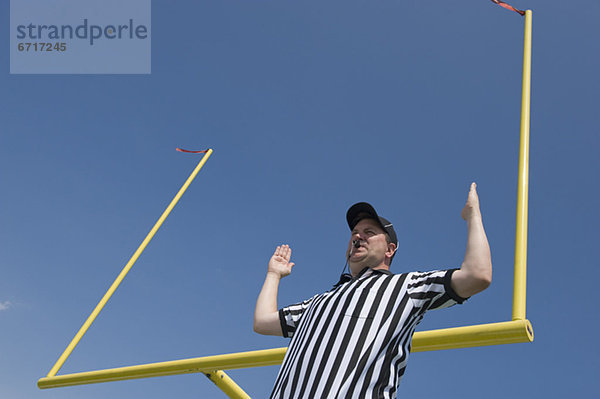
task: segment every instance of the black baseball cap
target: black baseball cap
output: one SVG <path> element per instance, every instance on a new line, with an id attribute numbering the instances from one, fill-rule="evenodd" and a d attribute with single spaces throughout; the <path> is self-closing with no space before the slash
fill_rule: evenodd
<path id="1" fill-rule="evenodd" d="M 353 205 L 348 209 L 346 219 L 351 231 L 360 220 L 367 218 L 372 219 L 379 223 L 381 228 L 388 234 L 392 243 L 394 243 L 398 248 L 398 243 L 397 236 L 392 223 L 388 220 L 378 215 L 373 206 L 365 202 L 360 202 Z"/>

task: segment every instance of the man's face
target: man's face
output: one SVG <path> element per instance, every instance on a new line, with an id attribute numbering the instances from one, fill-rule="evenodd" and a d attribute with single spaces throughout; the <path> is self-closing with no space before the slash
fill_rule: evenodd
<path id="1" fill-rule="evenodd" d="M 347 253 L 347 257 L 351 250 L 352 254 L 348 261 L 353 274 L 357 273 L 365 267 L 374 268 L 385 264 L 386 254 L 391 257 L 394 249 L 392 244 L 388 244 L 386 238 L 386 234 L 377 222 L 372 219 L 362 219 L 356 225 L 352 231 Z M 353 241 L 360 241 L 360 248 L 353 247 Z"/>

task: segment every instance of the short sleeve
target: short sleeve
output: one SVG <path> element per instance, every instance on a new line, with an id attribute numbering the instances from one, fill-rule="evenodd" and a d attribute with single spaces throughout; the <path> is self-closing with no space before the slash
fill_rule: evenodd
<path id="1" fill-rule="evenodd" d="M 304 301 L 296 304 L 290 305 L 279 310 L 279 316 L 283 337 L 291 338 L 292 337 L 301 318 L 305 310 L 306 310 L 316 296 Z"/>
<path id="2" fill-rule="evenodd" d="M 452 275 L 457 269 L 452 269 L 448 270 L 443 270 L 427 272 L 423 273 L 419 272 L 409 273 L 407 289 L 408 296 L 412 299 L 416 306 L 425 310 L 430 310 L 446 308 L 454 305 L 463 303 L 467 298 L 463 298 L 458 295 L 451 286 L 451 279 Z"/>

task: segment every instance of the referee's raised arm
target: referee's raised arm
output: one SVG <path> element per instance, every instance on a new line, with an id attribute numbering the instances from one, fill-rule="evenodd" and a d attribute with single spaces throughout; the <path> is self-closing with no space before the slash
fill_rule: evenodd
<path id="1" fill-rule="evenodd" d="M 254 318 L 254 331 L 260 334 L 283 336 L 277 305 L 277 296 L 280 279 L 290 274 L 294 263 L 290 262 L 291 254 L 291 248 L 286 244 L 277 247 L 268 264 L 268 269 L 264 284 L 258 297 L 255 309 Z"/>

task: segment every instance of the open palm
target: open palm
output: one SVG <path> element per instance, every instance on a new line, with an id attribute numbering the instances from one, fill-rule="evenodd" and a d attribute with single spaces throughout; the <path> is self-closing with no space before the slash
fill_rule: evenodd
<path id="1" fill-rule="evenodd" d="M 282 245 L 277 247 L 274 253 L 269 262 L 268 267 L 268 272 L 274 273 L 282 277 L 289 275 L 294 264 L 293 262 L 289 262 L 291 257 L 291 248 L 287 245 Z"/>

